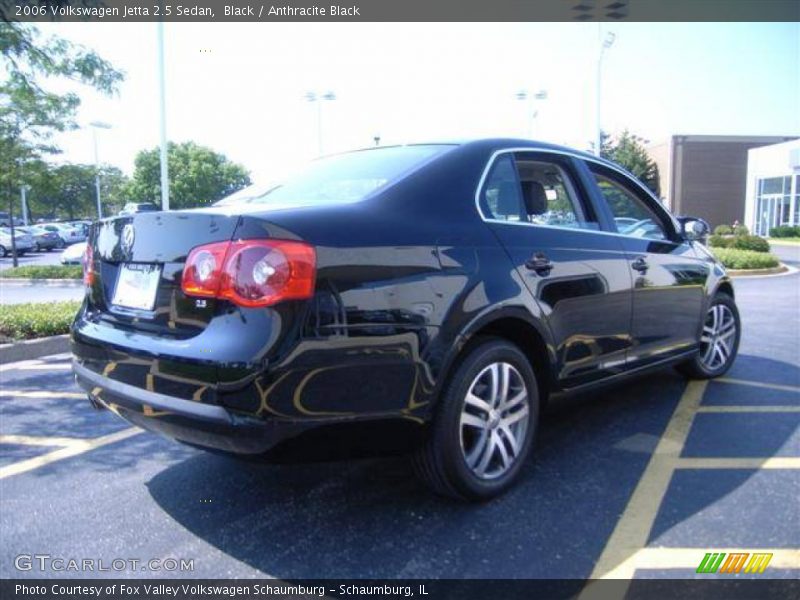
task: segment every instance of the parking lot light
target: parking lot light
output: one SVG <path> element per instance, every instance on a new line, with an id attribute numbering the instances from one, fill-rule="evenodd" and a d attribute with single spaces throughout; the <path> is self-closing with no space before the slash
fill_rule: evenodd
<path id="1" fill-rule="evenodd" d="M 94 121 L 89 124 L 92 129 L 94 153 L 95 171 L 96 171 L 95 176 L 96 198 L 98 219 L 102 218 L 101 196 L 100 185 L 99 162 L 97 135 L 97 129 L 111 129 L 111 125 L 107 123 L 99 121 Z"/>

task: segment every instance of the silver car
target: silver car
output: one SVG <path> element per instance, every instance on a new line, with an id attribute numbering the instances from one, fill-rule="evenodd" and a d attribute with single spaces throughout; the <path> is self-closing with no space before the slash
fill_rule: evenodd
<path id="1" fill-rule="evenodd" d="M 29 234 L 23 231 L 15 231 L 14 239 L 17 255 L 20 256 L 33 249 L 34 245 L 33 237 Z M 0 257 L 4 257 L 10 254 L 12 251 L 11 230 L 7 227 L 0 227 Z"/>

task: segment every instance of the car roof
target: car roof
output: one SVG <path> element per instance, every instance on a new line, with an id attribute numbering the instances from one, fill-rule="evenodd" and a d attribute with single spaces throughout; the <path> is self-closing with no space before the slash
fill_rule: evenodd
<path id="1" fill-rule="evenodd" d="M 482 150 L 490 152 L 495 152 L 507 149 L 513 149 L 524 148 L 533 151 L 538 150 L 553 151 L 568 154 L 580 158 L 603 164 L 620 170 L 620 165 L 591 153 L 566 146 L 532 139 L 497 137 L 495 138 L 477 138 L 449 140 L 445 139 L 409 142 L 401 144 L 391 144 L 383 146 L 373 146 L 356 149 L 351 151 L 363 151 L 376 150 L 384 148 L 425 145 L 448 145 L 465 149 Z"/>

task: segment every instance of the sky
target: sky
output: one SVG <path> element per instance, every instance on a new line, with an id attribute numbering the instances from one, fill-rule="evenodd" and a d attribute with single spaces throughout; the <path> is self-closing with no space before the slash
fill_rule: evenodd
<path id="1" fill-rule="evenodd" d="M 616 36 L 602 63 L 602 127 L 612 133 L 629 130 L 655 143 L 673 134 L 800 135 L 800 23 L 605 23 L 599 35 L 597 23 L 166 23 L 165 30 L 167 133 L 171 141 L 195 140 L 246 166 L 256 183 L 273 182 L 318 155 L 318 108 L 321 113 L 322 153 L 372 146 L 378 134 L 382 144 L 501 136 L 530 137 L 587 150 L 595 130 L 595 94 L 599 37 L 611 30 Z M 93 162 L 91 121 L 106 121 L 113 129 L 97 131 L 100 160 L 131 174 L 136 153 L 160 142 L 156 23 L 58 23 L 39 26 L 44 35 L 57 35 L 92 48 L 127 74 L 118 95 L 108 99 L 84 87 L 78 121 L 82 128 L 56 138 L 63 151 L 57 161 Z M 304 98 L 307 92 L 334 92 L 336 100 L 311 103 Z M 538 90 L 547 90 L 546 100 L 529 99 Z M 72 89 L 66 82 L 52 82 L 53 89 Z M 517 100 L 519 90 L 528 90 L 529 100 Z"/>

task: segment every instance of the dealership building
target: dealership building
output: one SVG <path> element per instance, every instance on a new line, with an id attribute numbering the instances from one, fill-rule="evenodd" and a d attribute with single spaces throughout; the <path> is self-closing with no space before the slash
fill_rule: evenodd
<path id="1" fill-rule="evenodd" d="M 745 223 L 753 233 L 768 237 L 772 228 L 783 225 L 800 226 L 800 139 L 787 142 L 749 150 L 748 157 L 746 192 Z"/>
<path id="2" fill-rule="evenodd" d="M 713 226 L 737 222 L 751 224 L 745 218 L 745 206 L 751 190 L 748 183 L 748 154 L 756 149 L 797 140 L 797 136 L 721 136 L 699 135 L 674 135 L 664 142 L 648 146 L 648 153 L 658 166 L 661 195 L 665 203 L 674 214 L 701 217 Z"/>

